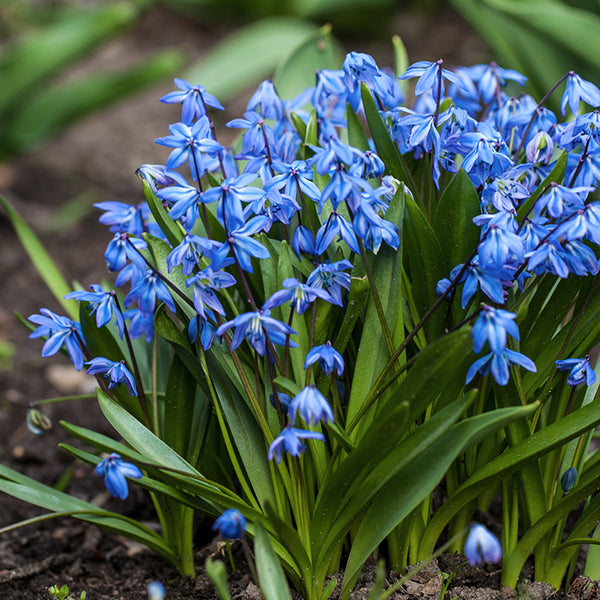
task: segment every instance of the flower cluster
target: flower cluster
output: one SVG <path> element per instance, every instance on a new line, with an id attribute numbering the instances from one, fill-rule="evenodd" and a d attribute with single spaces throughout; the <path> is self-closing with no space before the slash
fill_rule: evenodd
<path id="1" fill-rule="evenodd" d="M 177 90 L 161 98 L 164 103 L 182 103 L 181 120 L 155 142 L 171 150 L 165 165 L 144 165 L 137 169 L 150 201 L 132 207 L 118 202 L 100 202 L 101 220 L 113 234 L 104 256 L 119 292 L 103 290 L 99 284 L 67 296 L 87 303 L 98 327 L 113 326 L 129 346 L 135 338 L 153 339 L 156 313 L 170 311 L 190 342 L 204 352 L 219 343 L 230 352 L 250 353 L 256 362 L 257 382 L 262 378 L 276 413 L 268 416 L 280 426 L 268 439 L 268 458 L 281 462 L 284 452 L 298 458 L 307 447 L 303 440 L 326 441 L 326 426 L 338 419 L 339 388 L 343 388 L 345 358 L 330 341 L 315 338 L 316 313 L 347 309 L 353 279 L 368 278 L 373 255 L 400 248 L 399 219 L 390 219 L 391 208 L 400 195 L 424 201 L 426 190 L 417 188 L 407 166 L 405 182 L 381 159 L 373 139 L 351 145 L 346 134 L 348 107 L 364 118 L 369 96 L 404 165 L 424 164 L 432 183 L 427 193 L 433 199 L 454 173 L 463 170 L 479 198 L 479 213 L 473 220 L 479 239 L 469 259 L 455 266 L 437 285 L 437 294 L 452 302 L 460 295 L 460 309 L 467 320 L 476 317 L 472 330 L 474 353 L 487 352 L 469 368 L 465 382 L 490 374 L 499 385 L 508 383 L 511 365 L 536 372 L 534 361 L 515 349 L 520 337 L 515 314 L 501 307 L 542 276 L 596 275 L 600 268 L 594 249 L 600 241 L 600 205 L 595 194 L 600 173 L 599 111 L 577 114 L 582 102 L 600 106 L 600 89 L 569 72 L 561 111 L 572 110 L 574 118 L 565 123 L 526 94 L 508 96 L 509 85 L 524 85 L 524 76 L 493 64 L 447 71 L 441 61 L 416 63 L 400 78 L 379 67 L 370 56 L 350 52 L 341 69 L 318 71 L 315 86 L 289 102 L 280 98 L 272 81 L 264 81 L 250 100 L 243 116 L 226 124 L 242 132 L 236 151 L 218 142 L 209 109 L 224 108 L 202 86 L 175 79 Z M 89 356 L 79 324 L 44 309 L 29 319 L 38 326 L 31 337 L 47 337 L 42 353 L 46 357 L 64 347 L 77 368 L 87 364 L 91 374 L 104 374 L 110 391 L 122 382 L 145 410 L 144 390 L 133 358 Z M 593 383 L 595 376 L 586 358 L 558 361 L 557 368 L 570 370 L 569 384 Z M 123 495 L 122 464 L 105 463 L 107 483 L 117 495 Z M 399 80 L 417 78 L 414 106 L 406 108 Z M 282 278 L 256 268 L 279 255 Z M 310 332 L 303 344 L 295 325 L 306 312 Z M 305 351 L 300 360 L 292 358 L 298 347 Z"/>

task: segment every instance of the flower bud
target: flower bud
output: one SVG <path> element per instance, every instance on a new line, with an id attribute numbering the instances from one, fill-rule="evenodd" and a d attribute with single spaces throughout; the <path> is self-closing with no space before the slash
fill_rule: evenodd
<path id="1" fill-rule="evenodd" d="M 40 435 L 50 430 L 52 426 L 51 420 L 38 409 L 34 408 L 28 408 L 26 416 L 26 423 L 28 428 L 33 434 Z"/>
<path id="2" fill-rule="evenodd" d="M 560 481 L 563 492 L 566 493 L 570 491 L 574 487 L 576 483 L 578 474 L 576 469 L 571 466 L 562 474 Z"/>

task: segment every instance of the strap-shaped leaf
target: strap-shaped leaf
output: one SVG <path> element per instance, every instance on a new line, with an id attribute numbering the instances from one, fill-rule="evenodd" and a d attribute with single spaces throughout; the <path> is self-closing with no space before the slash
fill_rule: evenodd
<path id="1" fill-rule="evenodd" d="M 256 557 L 256 565 L 259 583 L 261 589 L 263 593 L 265 600 L 291 600 L 291 596 L 285 575 L 279 561 L 277 555 L 273 549 L 268 535 L 260 524 L 256 524 L 254 528 L 254 549 Z"/>
<path id="2" fill-rule="evenodd" d="M 445 262 L 444 253 L 434 231 L 420 208 L 410 195 L 405 194 L 405 208 L 403 228 L 404 234 L 404 251 L 405 261 L 412 285 L 413 296 L 417 309 L 422 317 L 437 300 L 436 285 L 439 280 L 447 276 L 444 267 Z M 442 310 L 437 310 L 430 318 L 424 327 L 426 335 L 429 340 L 434 339 L 442 333 L 444 325 L 444 315 Z"/>
<path id="3" fill-rule="evenodd" d="M 363 83 L 361 86 L 361 93 L 365 115 L 372 138 L 378 155 L 382 160 L 386 166 L 386 173 L 390 174 L 402 182 L 408 184 L 411 180 L 410 174 L 406 171 L 399 151 L 395 143 L 391 138 L 386 126 L 380 114 L 374 99 L 368 87 Z"/>
<path id="4" fill-rule="evenodd" d="M 453 516 L 459 512 L 464 505 L 474 499 L 491 485 L 518 471 L 526 464 L 537 459 L 600 424 L 600 415 L 594 404 L 589 404 L 567 415 L 559 421 L 549 425 L 510 448 L 481 468 L 459 487 L 455 493 L 437 510 L 425 530 L 418 557 L 422 561 L 431 553 L 444 528 Z"/>
<path id="5" fill-rule="evenodd" d="M 473 218 L 481 213 L 479 196 L 469 176 L 464 170 L 460 169 L 445 188 L 434 213 L 433 224 L 434 231 L 440 245 L 444 250 L 444 256 L 447 273 L 454 267 L 466 261 L 478 245 L 480 229 L 474 225 Z"/>
<path id="6" fill-rule="evenodd" d="M 348 598 L 350 592 L 364 563 L 377 546 L 437 485 L 453 461 L 468 447 L 484 437 L 493 433 L 513 420 L 525 417 L 535 409 L 535 405 L 524 407 L 501 409 L 469 418 L 455 425 L 446 433 L 396 474 L 381 491 L 370 506 L 362 520 L 353 542 L 344 577 L 341 598 Z"/>
<path id="7" fill-rule="evenodd" d="M 400 247 L 396 250 L 384 245 L 373 260 L 372 275 L 376 290 L 371 289 L 371 296 L 367 306 L 362 329 L 362 334 L 355 365 L 351 391 L 347 411 L 347 420 L 351 421 L 360 411 L 364 401 L 382 369 L 391 357 L 390 349 L 399 346 L 405 335 L 402 306 L 401 289 L 403 250 L 403 226 L 402 217 L 405 205 L 404 185 L 399 187 L 386 214 L 386 219 L 399 224 Z M 378 314 L 374 297 L 376 292 L 384 314 Z M 402 354 L 396 364 L 399 368 L 406 360 Z M 361 427 L 368 425 L 369 419 L 363 418 Z M 386 339 L 386 335 L 390 335 L 391 339 Z M 382 317 L 386 322 L 382 325 Z"/>
<path id="8" fill-rule="evenodd" d="M 76 300 L 65 300 L 64 296 L 72 290 L 36 235 L 20 215 L 4 197 L 0 196 L 0 204 L 4 209 L 14 229 L 30 259 L 50 291 L 72 320 L 78 320 L 79 310 Z"/>
<path id="9" fill-rule="evenodd" d="M 0 464 L 0 476 L 3 480 L 0 487 L 2 491 L 12 496 L 54 512 L 83 512 L 74 516 L 79 519 L 92 523 L 98 526 L 140 542 L 164 556 L 170 563 L 174 565 L 174 557 L 169 547 L 165 544 L 164 540 L 150 529 L 133 520 L 118 514 L 103 510 L 90 503 L 42 484 Z"/>

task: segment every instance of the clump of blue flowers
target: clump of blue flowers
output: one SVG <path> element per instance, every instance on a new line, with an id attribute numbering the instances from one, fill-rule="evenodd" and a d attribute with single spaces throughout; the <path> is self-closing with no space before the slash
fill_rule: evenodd
<path id="1" fill-rule="evenodd" d="M 44 357 L 64 349 L 75 365 L 98 377 L 100 407 L 131 447 L 129 459 L 144 466 L 143 485 L 151 489 L 168 548 L 157 545 L 184 574 L 193 575 L 192 514 L 198 508 L 217 518 L 213 529 L 232 540 L 263 527 L 291 578 L 311 600 L 323 597 L 323 586 L 347 543 L 350 550 L 342 594 L 347 597 L 363 563 L 385 538 L 396 570 L 403 570 L 409 557 L 427 560 L 446 525 L 460 531 L 476 509 L 486 510 L 499 482 L 526 464 L 539 471 L 520 494 L 503 482 L 501 493 L 510 510 L 527 510 L 527 526 L 543 516 L 533 498 L 552 508 L 557 484 L 572 489 L 586 454 L 577 449 L 578 464 L 561 469 L 561 447 L 600 421 L 583 397 L 596 378 L 588 352 L 600 339 L 600 298 L 596 286 L 600 235 L 598 111 L 585 112 L 584 103 L 600 106 L 600 89 L 571 72 L 564 75 L 563 120 L 521 90 L 527 79 L 496 64 L 450 69 L 442 61 L 414 63 L 398 77 L 365 54 L 351 52 L 340 69 L 319 69 L 314 85 L 292 100 L 279 97 L 275 81 L 262 82 L 242 116 L 226 123 L 241 134 L 231 148 L 220 143 L 212 113 L 224 107 L 201 85 L 179 79 L 162 102 L 182 105 L 181 120 L 155 141 L 170 150 L 164 165 L 143 165 L 137 170 L 147 200 L 136 205 L 105 201 L 96 205 L 112 235 L 104 255 L 108 271 L 115 274 L 114 290 L 95 284 L 66 296 L 82 303 L 79 322 L 44 309 L 28 318 L 36 327 L 30 337 L 45 338 Z M 96 466 L 111 495 L 127 497 L 127 477 L 142 478 L 142 471 L 113 452 Z M 464 551 L 471 565 L 502 560 L 500 542 L 481 525 L 472 526 Z M 510 586 L 528 552 L 516 552 L 519 517 L 502 524 L 517 559 L 505 559 Z M 105 451 L 109 441 L 72 427 L 74 434 Z M 434 511 L 433 491 L 443 482 L 444 508 Z M 406 107 L 403 86 L 413 79 L 415 102 Z M 547 565 L 540 544 L 536 569 Z M 93 463 L 97 459 L 72 449 L 73 454 Z M 564 510 L 579 496 L 565 495 Z M 565 562 L 574 543 L 557 559 Z M 526 446 L 528 435 L 542 441 Z"/>

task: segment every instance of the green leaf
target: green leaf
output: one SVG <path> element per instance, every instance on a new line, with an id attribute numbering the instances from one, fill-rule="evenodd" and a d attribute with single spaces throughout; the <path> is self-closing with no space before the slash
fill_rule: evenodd
<path id="1" fill-rule="evenodd" d="M 280 565 L 279 560 L 272 546 L 267 533 L 260 524 L 256 524 L 254 529 L 254 547 L 256 558 L 256 566 L 260 588 L 263 593 L 265 600 L 291 600 L 289 589 L 283 570 Z"/>
<path id="2" fill-rule="evenodd" d="M 467 332 L 458 331 L 433 343 L 416 357 L 406 377 L 399 382 L 388 400 L 381 406 L 373 423 L 368 427 L 352 452 L 336 468 L 332 467 L 318 496 L 313 518 L 312 535 L 316 549 L 324 547 L 321 541 L 336 515 L 342 510 L 347 502 L 366 502 L 376 488 L 366 489 L 364 498 L 354 497 L 355 491 L 374 469 L 391 454 L 409 428 L 436 399 L 449 380 L 464 376 L 458 367 L 463 361 L 470 340 Z M 386 415 L 383 420 L 379 415 Z"/>
<path id="3" fill-rule="evenodd" d="M 560 421 L 549 424 L 546 427 L 506 450 L 500 455 L 478 470 L 457 489 L 435 513 L 424 532 L 418 558 L 423 561 L 430 555 L 442 531 L 452 517 L 456 514 L 467 504 L 492 485 L 518 471 L 524 465 L 533 461 L 600 424 L 600 416 L 591 403 L 563 417 Z"/>
<path id="4" fill-rule="evenodd" d="M 404 240 L 404 251 L 405 261 L 412 285 L 412 292 L 416 307 L 422 317 L 426 312 L 437 300 L 436 287 L 437 282 L 448 274 L 444 271 L 445 257 L 435 233 L 418 205 L 409 194 L 405 194 L 405 207 L 403 229 L 405 233 Z M 442 333 L 444 326 L 444 312 L 438 309 L 429 319 L 424 327 L 427 338 L 434 339 Z"/>
<path id="5" fill-rule="evenodd" d="M 168 212 L 161 202 L 155 194 L 150 184 L 146 181 L 142 181 L 144 194 L 149 207 L 158 225 L 171 245 L 175 247 L 179 245 L 183 239 L 184 234 L 176 222 L 170 217 Z"/>
<path id="6" fill-rule="evenodd" d="M 285 60 L 279 63 L 273 77 L 273 81 L 276 89 L 281 98 L 293 98 L 305 89 L 315 85 L 315 74 L 318 69 L 338 69 L 341 62 L 341 52 L 331 35 L 331 25 L 327 24 L 308 36 L 289 54 Z"/>
<path id="7" fill-rule="evenodd" d="M 363 104 L 366 118 L 373 141 L 378 155 L 382 160 L 386 167 L 386 173 L 390 174 L 399 180 L 408 184 L 411 178 L 404 167 L 400 153 L 394 141 L 392 140 L 371 93 L 363 82 L 361 89 Z"/>
<path id="8" fill-rule="evenodd" d="M 195 414 L 196 394 L 196 381 L 181 359 L 176 354 L 172 360 L 165 392 L 164 415 L 164 431 L 161 437 L 173 450 L 185 458 L 196 425 L 191 418 Z"/>
<path id="9" fill-rule="evenodd" d="M 264 435 L 257 423 L 256 418 L 246 404 L 225 373 L 217 367 L 217 362 L 213 352 L 206 355 L 209 372 L 229 430 L 234 441 L 234 445 L 243 464 L 258 500 L 263 508 L 267 502 L 275 505 L 274 493 Z"/>
<path id="10" fill-rule="evenodd" d="M 367 136 L 359 119 L 351 106 L 347 103 L 346 108 L 347 129 L 348 137 L 348 144 L 363 151 L 369 150 L 369 145 Z"/>
<path id="11" fill-rule="evenodd" d="M 384 245 L 373 259 L 372 273 L 387 329 L 384 331 L 373 297 L 373 291 L 366 308 L 360 343 L 357 354 L 347 412 L 347 419 L 350 423 L 360 410 L 370 390 L 383 368 L 391 357 L 390 346 L 397 347 L 403 341 L 405 334 L 403 318 L 401 291 L 403 248 L 402 244 L 403 234 L 403 226 L 401 217 L 404 212 L 405 195 L 403 186 L 399 186 L 386 214 L 386 219 L 399 224 L 400 247 L 396 250 Z M 391 338 L 388 345 L 385 334 L 391 331 Z M 400 367 L 404 361 L 403 354 L 396 364 Z M 361 427 L 367 426 L 369 421 L 362 419 Z"/>
<path id="12" fill-rule="evenodd" d="M 401 36 L 395 35 L 392 38 L 392 43 L 394 48 L 395 66 L 395 72 L 398 77 L 404 74 L 410 65 L 408 54 L 405 46 L 400 37 Z M 408 83 L 406 80 L 401 80 L 399 85 L 406 87 Z M 406 88 L 402 90 L 406 93 Z"/>
<path id="13" fill-rule="evenodd" d="M 208 556 L 204 565 L 206 573 L 215 587 L 220 600 L 231 600 L 227 585 L 227 571 L 223 561 L 214 561 Z"/>
<path id="14" fill-rule="evenodd" d="M 133 520 L 123 516 L 100 509 L 94 505 L 44 485 L 0 464 L 0 477 L 3 478 L 0 487 L 3 492 L 27 502 L 54 512 L 78 512 L 76 518 L 86 521 L 113 532 L 123 535 L 128 538 L 142 543 L 162 555 L 173 565 L 174 557 L 171 550 L 159 536 L 148 528 Z"/>
<path id="15" fill-rule="evenodd" d="M 460 169 L 443 191 L 440 201 L 435 211 L 433 221 L 433 229 L 443 251 L 447 273 L 457 265 L 465 262 L 477 247 L 480 235 L 479 228 L 474 225 L 473 218 L 481 213 L 479 196 L 469 176 L 464 170 Z"/>
<path id="16" fill-rule="evenodd" d="M 196 476 L 201 474 L 164 442 L 156 436 L 139 421 L 100 390 L 97 393 L 99 406 L 107 419 L 119 434 L 149 461 Z"/>
<path id="17" fill-rule="evenodd" d="M 33 231 L 6 199 L 0 196 L 0 203 L 6 212 L 17 235 L 30 259 L 50 291 L 72 320 L 77 320 L 79 313 L 78 303 L 73 300 L 65 300 L 64 296 L 72 290 L 47 252 Z"/>
<path id="18" fill-rule="evenodd" d="M 224 102 L 259 81 L 271 75 L 281 58 L 290 52 L 308 36 L 314 32 L 314 27 L 305 21 L 284 17 L 273 17 L 258 21 L 234 31 L 231 35 L 208 51 L 203 58 L 184 72 L 183 78 L 193 83 L 204 85 L 210 93 L 218 97 Z"/>
<path id="19" fill-rule="evenodd" d="M 344 577 L 341 598 L 347 598 L 358 576 L 360 569 L 369 556 L 385 538 L 437 485 L 453 461 L 467 448 L 474 443 L 516 419 L 522 418 L 532 413 L 536 405 L 524 407 L 501 409 L 471 417 L 453 426 L 450 430 L 397 473 L 386 485 L 370 506 L 362 520 L 353 542 Z"/>

